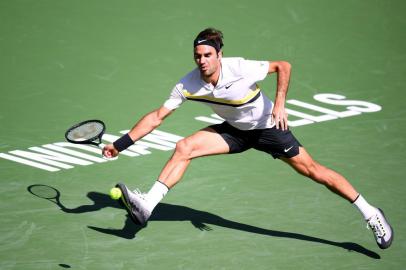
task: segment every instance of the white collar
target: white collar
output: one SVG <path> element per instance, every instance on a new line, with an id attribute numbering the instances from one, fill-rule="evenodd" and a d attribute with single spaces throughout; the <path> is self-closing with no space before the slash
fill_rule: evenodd
<path id="1" fill-rule="evenodd" d="M 221 61 L 220 73 L 218 81 L 216 86 L 214 86 L 210 83 L 208 83 L 201 78 L 201 75 L 199 70 L 198 69 L 201 85 L 207 89 L 212 90 L 216 89 L 214 88 L 220 89 L 243 78 L 241 75 L 237 75 L 231 71 L 231 70 L 227 64 L 227 62 L 225 62 Z"/>

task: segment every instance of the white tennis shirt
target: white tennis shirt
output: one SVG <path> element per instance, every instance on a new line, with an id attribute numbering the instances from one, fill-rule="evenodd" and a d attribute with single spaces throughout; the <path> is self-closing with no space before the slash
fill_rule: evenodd
<path id="1" fill-rule="evenodd" d="M 215 86 L 202 80 L 199 69 L 196 68 L 185 76 L 176 84 L 164 106 L 171 110 L 178 108 L 182 103 L 188 100 L 204 103 L 212 108 L 215 113 L 224 119 L 231 125 L 242 130 L 260 129 L 269 128 L 274 125 L 271 120 L 271 115 L 273 106 L 273 102 L 263 94 L 256 83 L 263 80 L 268 73 L 269 65 L 269 61 L 260 61 L 246 60 L 242 58 L 222 58 L 220 76 L 217 85 Z"/>

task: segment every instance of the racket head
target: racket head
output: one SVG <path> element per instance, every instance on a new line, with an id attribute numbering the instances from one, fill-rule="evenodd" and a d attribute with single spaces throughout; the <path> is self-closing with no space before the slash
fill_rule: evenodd
<path id="1" fill-rule="evenodd" d="M 68 142 L 78 144 L 90 144 L 98 146 L 101 142 L 102 135 L 104 134 L 106 127 L 103 121 L 93 119 L 95 120 L 87 120 L 74 125 L 67 130 L 65 134 L 65 137 Z"/>
<path id="2" fill-rule="evenodd" d="M 35 185 L 30 185 L 27 189 L 30 193 L 37 197 L 49 200 L 56 199 L 58 199 L 60 196 L 60 192 L 56 189 L 50 186 L 41 184 L 33 184 Z"/>

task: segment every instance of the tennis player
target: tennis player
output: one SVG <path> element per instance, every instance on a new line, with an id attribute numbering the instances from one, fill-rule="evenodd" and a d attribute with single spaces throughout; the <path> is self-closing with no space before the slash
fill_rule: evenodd
<path id="1" fill-rule="evenodd" d="M 162 170 L 158 178 L 148 193 L 142 193 L 136 190 L 132 191 L 120 182 L 117 186 L 123 193 L 122 199 L 132 219 L 142 225 L 146 223 L 155 207 L 164 197 L 170 189 L 179 182 L 192 159 L 209 155 L 230 154 L 243 152 L 251 148 L 268 153 L 274 158 L 280 159 L 289 165 L 299 173 L 325 186 L 330 190 L 352 203 L 359 210 L 374 234 L 377 243 L 380 248 L 385 249 L 391 245 L 393 238 L 393 230 L 384 215 L 383 211 L 369 204 L 342 175 L 316 162 L 294 136 L 288 128 L 285 103 L 290 77 L 291 65 L 284 61 L 254 61 L 241 58 L 226 58 L 222 56 L 223 36 L 221 31 L 212 28 L 208 28 L 199 33 L 194 41 L 194 60 L 197 67 L 182 78 L 175 86 L 166 102 L 159 108 L 147 114 L 137 122 L 131 130 L 112 144 L 106 145 L 103 150 L 103 155 L 109 158 L 117 156 L 119 152 L 124 150 L 159 126 L 171 113 L 187 100 L 205 104 L 211 107 L 216 114 L 225 119 L 223 123 L 207 127 L 179 141 L 173 154 Z M 266 75 L 277 73 L 277 86 L 274 103 L 264 94 L 256 83 L 266 78 Z"/>

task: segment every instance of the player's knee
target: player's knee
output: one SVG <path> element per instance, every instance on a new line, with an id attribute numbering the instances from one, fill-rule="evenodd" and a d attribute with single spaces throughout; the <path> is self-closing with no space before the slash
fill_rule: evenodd
<path id="1" fill-rule="evenodd" d="M 334 184 L 333 183 L 330 176 L 329 178 L 329 175 L 327 169 L 323 166 L 317 163 L 315 163 L 309 168 L 308 177 L 317 182 L 326 186 L 330 186 Z"/>
<path id="2" fill-rule="evenodd" d="M 317 182 L 322 183 L 324 182 L 323 172 L 322 171 L 322 167 L 318 164 L 315 162 L 313 162 L 310 164 L 304 169 L 300 172 L 303 175 Z"/>
<path id="3" fill-rule="evenodd" d="M 176 143 L 175 155 L 180 158 L 185 159 L 187 159 L 190 155 L 193 149 L 192 145 L 186 140 L 188 139 L 182 139 Z"/>

